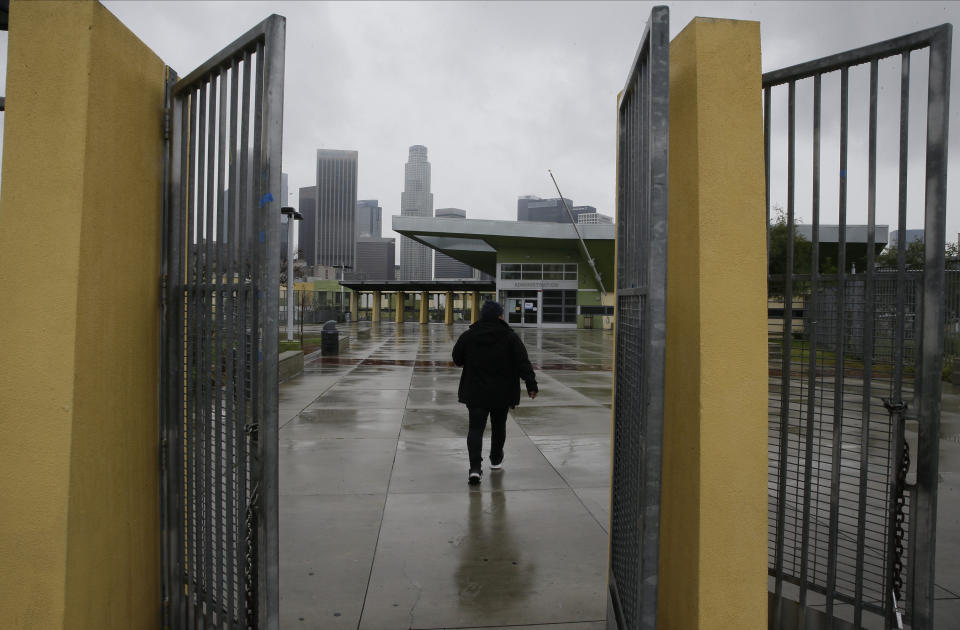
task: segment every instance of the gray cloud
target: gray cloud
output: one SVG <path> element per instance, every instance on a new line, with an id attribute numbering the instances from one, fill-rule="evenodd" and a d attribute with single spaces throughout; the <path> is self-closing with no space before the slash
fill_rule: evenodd
<path id="1" fill-rule="evenodd" d="M 398 214 L 407 146 L 422 143 L 430 149 L 436 207 L 462 207 L 474 218 L 514 219 L 517 195 L 554 193 L 546 171 L 552 167 L 566 196 L 613 213 L 616 93 L 621 89 L 653 3 L 599 2 L 314 3 L 304 2 L 108 2 L 104 4 L 177 71 L 185 74 L 271 12 L 287 16 L 287 51 L 284 136 L 284 170 L 290 174 L 290 191 L 312 183 L 316 147 L 359 150 L 359 196 L 379 199 L 387 214 Z M 840 2 L 682 2 L 671 4 L 671 36 L 675 36 L 695 15 L 760 21 L 764 71 L 790 65 L 957 19 L 960 9 L 956 3 Z M 952 108 L 953 148 L 960 142 L 960 121 Z M 896 175 L 886 158 L 879 167 L 885 182 Z M 960 219 L 948 215 L 948 236 L 960 230 Z M 824 110 L 825 129 L 834 126 L 835 112 Z M 950 168 L 951 182 L 957 181 L 957 167 Z M 884 93 L 897 88 L 884 79 Z M 851 140 L 859 148 L 865 135 Z M 809 209 L 809 194 L 800 201 Z"/>

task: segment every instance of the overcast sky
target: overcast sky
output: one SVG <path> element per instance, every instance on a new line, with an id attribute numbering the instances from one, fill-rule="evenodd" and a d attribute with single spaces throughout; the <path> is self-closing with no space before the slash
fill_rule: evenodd
<path id="1" fill-rule="evenodd" d="M 468 218 L 515 220 L 518 195 L 556 196 L 546 170 L 552 168 L 565 196 L 613 215 L 616 97 L 624 82 L 653 2 L 188 2 L 108 1 L 103 3 L 182 77 L 272 12 L 287 17 L 283 170 L 290 175 L 290 205 L 298 205 L 297 188 L 313 184 L 316 148 L 359 150 L 359 199 L 378 199 L 384 210 L 384 236 L 391 236 L 389 215 L 398 215 L 408 146 L 421 143 L 429 148 L 435 207 L 466 208 Z M 960 23 L 960 4 L 951 2 L 742 2 L 670 2 L 671 38 L 696 16 L 757 20 L 761 25 L 764 72 L 947 22 Z M 955 41 L 949 206 L 955 206 L 960 159 L 959 81 L 960 43 Z M 912 126 L 911 162 L 922 165 L 923 99 L 915 106 L 916 132 Z M 881 139 L 881 184 L 895 183 L 896 143 L 891 154 Z M 883 189 L 878 204 L 878 223 L 894 223 L 896 209 Z M 881 90 L 896 96 L 898 62 L 882 72 Z M 851 102 L 851 131 L 855 134 L 865 130 L 865 114 Z M 888 117 L 882 103 L 880 127 L 896 138 L 896 106 Z M 863 207 L 865 179 L 851 182 L 851 206 Z M 948 211 L 947 240 L 956 241 L 960 217 Z M 809 193 L 798 195 L 798 216 L 810 220 Z M 775 184 L 770 201 L 785 206 L 785 196 Z M 914 171 L 910 185 L 919 195 L 921 171 Z M 921 215 L 912 211 L 908 227 L 922 227 Z M 852 208 L 851 222 L 866 221 L 866 214 Z M 914 74 L 926 76 L 925 64 L 914 61 Z M 851 161 L 857 158 L 858 139 L 852 139 Z M 825 130 L 833 115 L 825 103 Z M 830 153 L 831 141 L 825 137 L 823 152 Z M 824 196 L 834 194 L 825 181 Z"/>

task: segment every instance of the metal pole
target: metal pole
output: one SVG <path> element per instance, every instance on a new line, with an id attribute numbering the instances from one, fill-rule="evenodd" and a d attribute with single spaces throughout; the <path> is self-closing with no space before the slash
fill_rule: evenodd
<path id="1" fill-rule="evenodd" d="M 288 214 L 288 231 L 287 286 L 287 340 L 292 342 L 293 338 L 294 310 L 293 300 L 294 282 L 294 217 Z"/>
<path id="2" fill-rule="evenodd" d="M 602 295 L 606 296 L 606 291 L 599 273 L 595 265 L 594 259 L 590 255 L 589 251 L 576 223 L 572 214 L 565 201 L 551 170 L 547 170 L 554 184 L 561 202 L 565 209 L 577 235 L 580 243 L 583 249 L 586 260 L 592 270 Z"/>

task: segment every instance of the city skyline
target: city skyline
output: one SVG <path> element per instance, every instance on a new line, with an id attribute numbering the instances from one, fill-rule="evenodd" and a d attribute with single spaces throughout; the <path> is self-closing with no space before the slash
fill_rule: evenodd
<path id="1" fill-rule="evenodd" d="M 358 187 L 362 197 L 381 199 L 386 217 L 401 214 L 395 194 L 402 184 L 399 164 L 408 146 L 417 143 L 431 147 L 436 204 L 469 208 L 473 218 L 511 220 L 518 195 L 555 196 L 547 171 L 551 167 L 565 196 L 590 202 L 601 213 L 615 216 L 616 94 L 622 88 L 653 3 L 590 2 L 440 3 L 258 2 L 230 3 L 120 2 L 108 0 L 104 4 L 177 71 L 185 75 L 271 12 L 287 16 L 284 152 L 284 171 L 290 174 L 291 191 L 313 183 L 313 149 L 351 147 L 365 156 Z M 696 16 L 760 21 L 763 71 L 769 71 L 948 22 L 960 23 L 960 3 L 676 2 L 670 4 L 670 38 L 674 37 Z M 896 150 L 882 145 L 878 160 L 877 222 L 896 226 Z M 851 103 L 851 163 L 865 163 L 867 120 L 861 102 Z M 922 158 L 912 159 L 908 229 L 922 228 Z M 801 220 L 811 220 L 807 148 L 799 147 L 797 215 Z M 866 224 L 866 188 L 863 173 L 851 172 L 848 207 L 852 220 Z M 924 107 L 911 107 L 919 122 L 911 127 L 911 143 L 922 140 Z M 880 95 L 895 93 L 897 77 L 890 78 L 881 64 Z M 946 230 L 952 242 L 960 228 L 960 212 L 948 212 Z M 800 122 L 809 125 L 809 97 L 798 90 Z M 834 170 L 836 146 L 823 144 L 824 170 Z M 960 159 L 948 160 L 950 185 L 960 180 Z M 771 191 L 771 205 L 786 208 L 785 189 Z M 823 189 L 824 207 L 836 205 L 836 191 Z M 952 72 L 960 72 L 960 46 L 953 46 Z M 960 155 L 960 133 L 951 135 L 952 156 Z M 951 108 L 952 129 L 960 129 L 960 108 Z M 881 105 L 880 127 L 890 126 L 890 112 Z M 772 169 L 781 174 L 786 167 L 778 155 Z M 825 111 L 824 130 L 838 125 Z M 854 72 L 851 79 L 863 83 L 862 72 Z M 547 14 L 552 28 L 541 28 Z"/>

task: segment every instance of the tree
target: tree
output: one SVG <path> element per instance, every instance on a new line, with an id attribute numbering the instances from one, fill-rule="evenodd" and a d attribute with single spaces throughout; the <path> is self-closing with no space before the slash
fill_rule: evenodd
<path id="1" fill-rule="evenodd" d="M 905 265 L 907 269 L 913 269 L 918 270 L 924 268 L 925 258 L 925 246 L 923 241 L 916 239 L 908 244 L 905 251 Z M 877 265 L 886 268 L 897 268 L 898 264 L 898 255 L 899 251 L 897 246 L 891 245 L 884 250 L 877 258 Z M 945 244 L 945 256 L 947 260 L 957 257 L 960 252 L 958 249 L 958 243 L 948 243 Z"/>
<path id="2" fill-rule="evenodd" d="M 783 275 L 786 270 L 787 248 L 789 241 L 789 227 L 786 214 L 781 206 L 775 206 L 773 219 L 769 227 L 769 234 L 768 273 L 772 275 Z M 812 244 L 795 230 L 793 256 L 794 261 L 793 274 L 809 274 L 811 267 L 811 248 Z M 797 222 L 795 217 L 794 226 Z"/>

